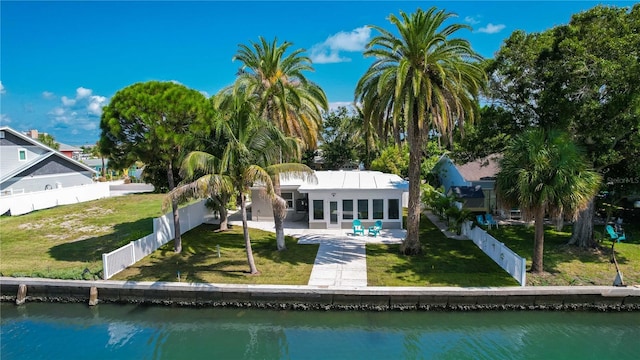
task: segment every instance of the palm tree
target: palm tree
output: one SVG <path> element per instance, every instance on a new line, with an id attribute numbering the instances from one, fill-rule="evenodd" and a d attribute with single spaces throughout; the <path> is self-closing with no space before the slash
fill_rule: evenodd
<path id="1" fill-rule="evenodd" d="M 246 196 L 250 191 L 250 187 L 257 183 L 264 185 L 266 197 L 275 198 L 272 177 L 274 173 L 285 172 L 285 176 L 300 169 L 310 173 L 310 169 L 301 164 L 283 164 L 271 165 L 280 158 L 280 149 L 287 151 L 292 147 L 299 145 L 295 139 L 284 136 L 280 130 L 264 119 L 258 116 L 255 106 L 249 95 L 240 88 L 236 88 L 232 94 L 216 97 L 215 104 L 222 114 L 221 118 L 216 120 L 214 124 L 215 131 L 226 143 L 221 158 L 204 152 L 195 151 L 188 154 L 181 166 L 181 173 L 190 178 L 199 173 L 203 175 L 191 183 L 182 186 L 171 193 L 169 197 L 176 198 L 190 196 L 201 197 L 215 195 L 227 198 L 235 192 L 240 195 L 240 203 L 246 252 L 251 275 L 259 273 L 254 260 L 248 229 L 246 209 Z"/>
<path id="2" fill-rule="evenodd" d="M 500 162 L 501 170 L 498 174 L 496 184 L 501 201 L 506 207 L 519 206 L 525 219 L 534 219 L 535 225 L 534 248 L 531 271 L 538 273 L 543 271 L 544 216 L 547 212 L 551 217 L 567 215 L 574 218 L 589 204 L 589 200 L 598 192 L 602 177 L 596 172 L 590 170 L 581 151 L 572 141 L 568 134 L 554 130 L 534 128 L 513 139 L 505 151 Z"/>
<path id="3" fill-rule="evenodd" d="M 377 116 L 384 114 L 391 119 L 397 132 L 403 122 L 407 128 L 405 134 L 410 146 L 409 177 L 409 204 L 407 224 L 407 236 L 400 249 L 406 254 L 416 254 L 421 252 L 418 230 L 420 219 L 420 166 L 424 144 L 431 129 L 451 138 L 454 126 L 461 126 L 465 120 L 473 120 L 475 105 L 474 101 L 480 88 L 484 85 L 486 77 L 479 63 L 482 58 L 472 50 L 468 41 L 450 37 L 459 30 L 469 28 L 461 24 L 444 25 L 445 21 L 454 15 L 432 7 L 426 12 L 420 9 L 410 15 L 400 12 L 400 19 L 392 14 L 388 19 L 398 29 L 399 37 L 380 27 L 372 27 L 381 33 L 371 40 L 364 54 L 376 59 L 359 81 L 356 88 L 356 98 L 365 103 L 365 116 L 369 112 Z M 367 110 L 367 101 L 379 101 L 371 110 Z"/>
<path id="4" fill-rule="evenodd" d="M 242 44 L 233 59 L 243 62 L 234 86 L 222 90 L 226 93 L 233 92 L 233 88 L 242 87 L 250 94 L 255 95 L 255 99 L 258 103 L 258 112 L 264 117 L 270 121 L 287 136 L 298 138 L 307 149 L 316 149 L 320 129 L 322 122 L 322 111 L 328 111 L 328 102 L 324 91 L 316 84 L 308 80 L 304 73 L 313 70 L 310 58 L 301 55 L 305 49 L 299 49 L 285 55 L 292 43 L 286 41 L 279 45 L 276 38 L 270 43 L 260 36 L 258 43 L 251 42 L 249 46 Z M 272 202 L 278 250 L 285 250 L 283 223 L 286 212 L 286 202 L 280 198 L 280 178 L 276 175 L 273 179 L 276 196 Z M 283 158 L 291 155 L 283 152 L 279 162 L 283 162 Z"/>

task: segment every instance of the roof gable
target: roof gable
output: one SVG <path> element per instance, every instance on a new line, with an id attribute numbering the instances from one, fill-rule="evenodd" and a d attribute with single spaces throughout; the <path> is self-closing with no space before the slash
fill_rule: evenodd
<path id="1" fill-rule="evenodd" d="M 31 167 L 36 166 L 50 157 L 55 157 L 63 159 L 61 160 L 56 160 L 57 163 L 62 164 L 67 163 L 65 166 L 72 169 L 78 169 L 78 171 L 89 171 L 96 174 L 96 171 L 85 165 L 75 160 L 70 158 L 59 152 L 25 135 L 6 126 L 1 126 L 0 131 L 5 131 L 5 137 L 10 134 L 10 138 L 16 140 L 15 145 L 26 146 L 35 146 L 44 149 L 45 153 L 39 156 L 35 159 L 26 163 L 1 175 L 0 182 L 3 182 L 17 175 L 26 171 Z"/>

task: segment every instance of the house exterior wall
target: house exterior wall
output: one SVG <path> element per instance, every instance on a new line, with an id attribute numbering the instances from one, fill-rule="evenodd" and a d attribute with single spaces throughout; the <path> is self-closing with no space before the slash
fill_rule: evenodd
<path id="1" fill-rule="evenodd" d="M 308 195 L 309 207 L 309 228 L 314 229 L 324 229 L 332 227 L 346 229 L 351 229 L 353 220 L 354 219 L 360 219 L 364 227 L 372 226 L 377 220 L 383 221 L 383 228 L 402 228 L 402 203 L 403 191 L 387 189 L 369 190 L 341 189 L 343 190 L 329 190 L 309 191 Z M 374 210 L 373 203 L 374 199 L 383 201 L 383 211 L 381 219 L 375 219 L 373 214 Z M 366 218 L 360 218 L 358 213 L 358 200 L 366 200 L 368 205 L 368 213 Z M 352 200 L 353 210 L 353 219 L 345 218 L 345 211 L 343 208 L 343 200 Z M 389 199 L 397 200 L 397 209 L 398 219 L 389 219 Z M 314 219 L 314 200 L 322 201 L 323 219 Z M 331 213 L 329 204 L 334 201 L 338 204 L 335 212 L 336 220 L 336 224 L 331 225 L 330 220 Z"/>
<path id="2" fill-rule="evenodd" d="M 273 220 L 273 211 L 271 203 L 258 189 L 251 189 L 251 220 L 258 221 L 266 221 Z M 297 202 L 300 199 L 306 199 L 306 195 L 300 193 L 294 188 L 281 187 L 281 193 L 291 193 L 292 195 L 290 202 L 293 206 L 287 208 L 287 214 L 284 221 L 299 221 L 306 220 L 308 211 L 296 208 Z"/>
<path id="3" fill-rule="evenodd" d="M 0 139 L 5 141 L 0 141 L 0 174 L 6 174 L 17 169 L 18 168 L 23 166 L 27 163 L 46 153 L 45 149 L 29 144 L 16 144 L 7 142 L 6 139 Z M 26 160 L 23 161 L 19 159 L 19 150 L 25 150 L 26 156 Z M 7 131 L 5 133 L 7 137 L 10 135 Z"/>
<path id="4" fill-rule="evenodd" d="M 16 177 L 4 182 L 0 186 L 0 190 L 4 193 L 8 192 L 16 193 L 40 191 L 47 189 L 64 188 L 82 185 L 92 184 L 92 174 L 88 172 L 84 173 L 72 173 L 48 175 L 20 177 Z"/>

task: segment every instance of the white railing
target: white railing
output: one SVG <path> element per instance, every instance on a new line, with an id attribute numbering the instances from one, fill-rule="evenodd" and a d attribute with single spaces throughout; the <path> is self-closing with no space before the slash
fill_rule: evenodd
<path id="1" fill-rule="evenodd" d="M 11 195 L 5 195 L 0 197 L 0 214 L 3 214 L 10 210 L 11 216 L 22 215 L 34 211 L 58 206 L 84 202 L 102 198 L 109 197 L 110 192 L 108 183 L 94 183 L 83 185 L 34 192 L 20 193 L 15 192 Z"/>
<path id="2" fill-rule="evenodd" d="M 134 241 L 124 246 L 109 253 L 102 255 L 103 263 L 103 277 L 105 281 L 153 252 L 163 245 L 174 239 L 174 234 L 173 213 L 171 212 L 153 220 L 153 233 Z M 182 234 L 202 224 L 206 216 L 209 212 L 205 205 L 205 199 L 186 207 L 179 209 L 180 227 L 180 232 Z"/>
<path id="3" fill-rule="evenodd" d="M 526 286 L 526 259 L 514 252 L 501 242 L 493 237 L 480 227 L 471 228 L 473 222 L 467 221 L 462 225 L 462 234 L 469 238 L 495 262 L 519 282 L 521 286 Z"/>

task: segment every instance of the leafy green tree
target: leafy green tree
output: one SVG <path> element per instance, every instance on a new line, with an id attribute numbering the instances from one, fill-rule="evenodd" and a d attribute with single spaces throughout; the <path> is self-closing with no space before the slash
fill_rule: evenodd
<path id="1" fill-rule="evenodd" d="M 398 36 L 380 27 L 373 26 L 381 34 L 371 39 L 364 54 L 376 59 L 359 81 L 356 90 L 356 96 L 366 108 L 368 100 L 378 103 L 375 113 L 390 112 L 395 127 L 404 122 L 406 126 L 406 135 L 410 148 L 409 171 L 409 198 L 407 226 L 407 236 L 400 249 L 406 254 L 416 254 L 422 251 L 418 233 L 421 210 L 420 202 L 421 162 L 424 145 L 431 129 L 450 139 L 454 125 L 473 119 L 475 107 L 474 99 L 486 80 L 480 63 L 480 56 L 472 50 L 468 41 L 460 38 L 452 38 L 458 31 L 469 27 L 461 24 L 443 25 L 454 14 L 432 8 L 427 11 L 419 9 L 410 16 L 400 11 L 400 19 L 393 14 L 388 19 L 397 28 Z"/>
<path id="2" fill-rule="evenodd" d="M 100 152 L 109 158 L 112 168 L 126 168 L 139 160 L 151 169 L 164 169 L 169 192 L 175 188 L 176 183 L 174 171 L 180 166 L 183 156 L 188 150 L 184 146 L 190 133 L 190 126 L 206 117 L 210 109 L 205 97 L 197 91 L 176 83 L 168 82 L 149 81 L 144 83 L 136 83 L 118 91 L 104 109 L 101 120 L 101 137 L 99 141 Z M 179 253 L 182 249 L 178 210 L 178 202 L 174 199 L 172 206 L 175 230 L 175 252 Z M 153 183 L 158 189 L 166 184 Z"/>
<path id="3" fill-rule="evenodd" d="M 355 135 L 352 131 L 353 127 L 353 116 L 349 115 L 347 107 L 339 107 L 338 109 L 330 111 L 323 116 L 324 118 L 322 134 L 323 143 L 319 146 L 322 151 L 323 164 L 326 169 L 331 170 L 338 170 L 343 166 L 356 160 L 355 153 L 355 144 L 357 143 Z"/>
<path id="4" fill-rule="evenodd" d="M 302 141 L 304 147 L 310 149 L 316 149 L 322 121 L 321 111 L 328 111 L 328 102 L 324 91 L 316 84 L 306 78 L 305 72 L 313 70 L 310 59 L 302 54 L 304 49 L 297 49 L 287 55 L 287 51 L 293 44 L 286 41 L 279 45 L 276 38 L 270 43 L 260 36 L 259 42 L 252 42 L 248 45 L 241 44 L 234 59 L 243 63 L 236 80 L 236 84 L 223 90 L 227 93 L 232 92 L 232 88 L 242 88 L 248 93 L 253 95 L 258 103 L 258 112 L 270 121 L 287 136 L 298 138 Z M 280 208 L 287 203 L 280 198 L 281 193 L 279 180 L 276 176 L 274 180 L 275 192 L 277 196 L 272 204 L 273 209 L 277 243 L 284 246 L 284 236 L 283 223 L 286 208 Z M 290 154 L 282 152 L 280 162 L 290 158 Z M 300 158 L 294 158 L 297 162 Z"/>
<path id="5" fill-rule="evenodd" d="M 37 141 L 55 150 L 59 150 L 60 144 L 56 142 L 55 138 L 51 135 L 46 133 L 43 133 L 38 135 Z"/>
<path id="6" fill-rule="evenodd" d="M 375 170 L 398 175 L 401 177 L 406 178 L 408 174 L 409 164 L 409 148 L 406 144 L 399 148 L 394 144 L 391 144 L 383 149 L 378 157 L 371 162 L 371 170 Z"/>
<path id="7" fill-rule="evenodd" d="M 640 176 L 640 166 L 630 166 L 627 160 L 640 157 L 640 64 L 638 60 L 640 50 L 640 4 L 635 4 L 631 9 L 625 8 L 598 6 L 573 16 L 570 23 L 539 33 L 527 34 L 518 30 L 509 37 L 488 67 L 490 82 L 488 96 L 492 104 L 509 114 L 514 125 L 511 130 L 517 132 L 519 127 L 534 127 L 567 129 L 576 143 L 586 149 L 588 159 L 594 169 L 612 181 L 606 181 L 607 190 L 613 190 L 612 186 L 618 179 L 633 179 Z M 594 245 L 593 229 L 594 203 L 592 198 L 589 206 L 582 211 L 574 225 L 571 242 L 585 247 Z M 615 191 L 633 192 L 637 185 L 632 182 L 623 187 L 617 187 Z"/>
<path id="8" fill-rule="evenodd" d="M 579 211 L 588 206 L 590 200 L 598 191 L 601 180 L 600 174 L 590 170 L 582 152 L 573 142 L 568 134 L 554 130 L 547 131 L 540 128 L 534 128 L 513 139 L 505 151 L 500 163 L 501 169 L 497 176 L 497 190 L 505 206 L 519 206 L 525 219 L 533 219 L 535 223 L 534 248 L 531 271 L 537 273 L 543 272 L 544 217 L 547 212 L 551 217 L 566 215 L 576 217 Z"/>

